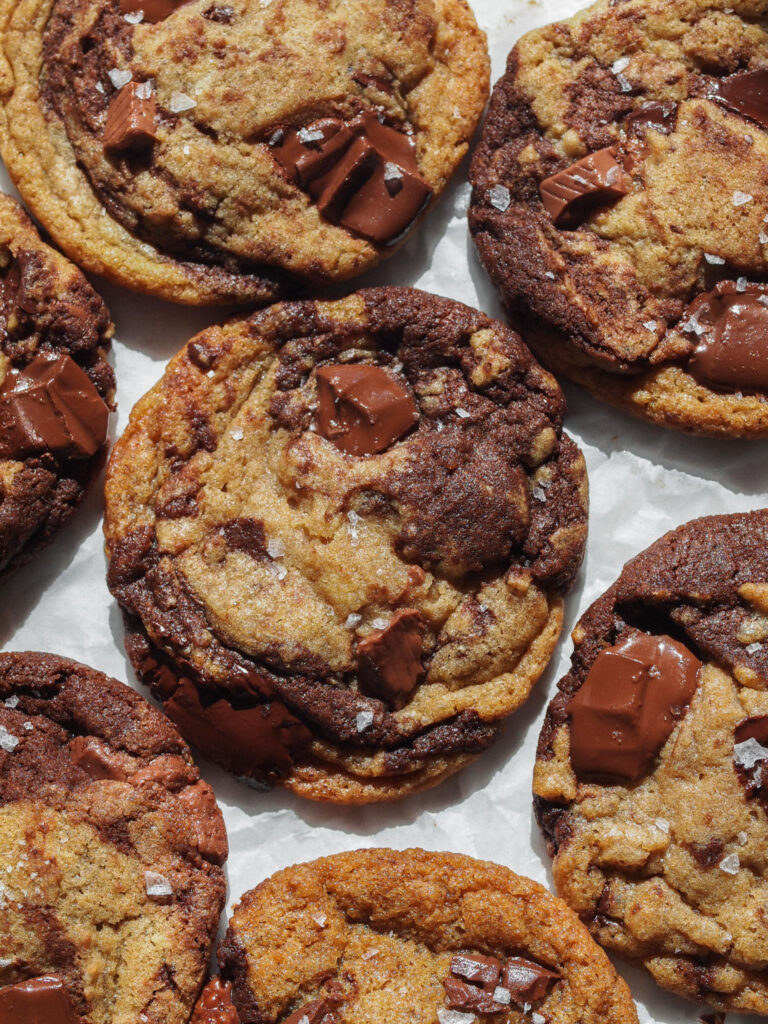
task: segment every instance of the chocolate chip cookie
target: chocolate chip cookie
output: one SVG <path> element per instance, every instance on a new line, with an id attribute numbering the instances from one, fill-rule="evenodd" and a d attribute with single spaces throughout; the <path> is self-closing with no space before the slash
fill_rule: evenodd
<path id="1" fill-rule="evenodd" d="M 345 0 L 319 7 L 314 0 L 26 0 L 1 0 L 0 7 L 0 151 L 23 197 L 59 245 L 82 265 L 130 288 L 186 303 L 269 302 L 303 281 L 334 282 L 359 274 L 393 252 L 444 187 L 465 153 L 488 96 L 489 66 L 485 40 L 465 0 Z"/>
<path id="2" fill-rule="evenodd" d="M 587 611 L 575 628 L 572 665 L 548 711 L 540 739 L 534 778 L 536 813 L 553 857 L 556 888 L 604 946 L 644 965 L 661 986 L 724 1011 L 768 1014 L 768 946 L 764 918 L 768 887 L 768 792 L 763 781 L 768 759 L 768 510 L 696 520 L 669 533 L 626 565 L 617 582 Z"/>
<path id="3" fill-rule="evenodd" d="M 312 799 L 351 802 L 389 800 L 434 783 L 473 759 L 495 739 L 503 719 L 522 704 L 547 663 L 561 629 L 562 595 L 580 566 L 586 534 L 586 475 L 582 454 L 561 428 L 565 402 L 557 385 L 510 329 L 463 305 L 410 289 L 369 289 L 337 302 L 285 303 L 204 331 L 172 360 L 162 380 L 138 403 L 108 466 L 105 527 L 110 587 L 125 611 L 130 660 L 189 741 L 236 775 L 281 783 Z"/>
<path id="4" fill-rule="evenodd" d="M 226 893 L 222 865 L 228 853 L 222 817 L 211 788 L 200 779 L 187 748 L 169 720 L 128 687 L 88 667 L 50 654 L 14 653 L 0 656 L 0 1020 L 21 1024 L 49 1021 L 59 1024 L 187 1024 L 207 967 Z"/>
<path id="5" fill-rule="evenodd" d="M 114 395 L 114 374 L 105 357 L 113 330 L 107 308 L 79 270 L 61 255 L 43 243 L 26 214 L 12 198 L 0 194 L 0 574 L 27 561 L 75 511 L 90 480 L 102 465 L 106 446 L 109 413 Z"/>
<path id="6" fill-rule="evenodd" d="M 218 953 L 223 976 L 229 979 L 242 1024 L 369 1024 L 372 1020 L 404 1024 L 469 1024 L 473 1021 L 502 1024 L 521 1021 L 635 1024 L 637 1016 L 628 988 L 573 913 L 541 886 L 498 865 L 455 854 L 374 849 L 336 855 L 282 870 L 241 897 Z"/>
<path id="7" fill-rule="evenodd" d="M 661 425 L 712 436 L 768 437 L 768 178 L 768 35 L 763 20 L 768 8 L 751 0 L 724 5 L 717 0 L 602 0 L 573 18 L 527 34 L 510 53 L 506 74 L 496 85 L 484 134 L 472 163 L 473 198 L 469 222 L 481 260 L 537 355 L 547 367 L 569 376 L 599 398 Z"/>

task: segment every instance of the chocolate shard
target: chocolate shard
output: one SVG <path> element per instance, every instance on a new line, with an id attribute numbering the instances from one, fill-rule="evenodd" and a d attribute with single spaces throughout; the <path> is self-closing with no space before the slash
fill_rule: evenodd
<path id="1" fill-rule="evenodd" d="M 735 726 L 733 761 L 735 770 L 748 798 L 758 798 L 764 809 L 768 808 L 768 778 L 765 772 L 766 763 L 768 763 L 768 716 L 755 716 L 743 720 Z"/>
<path id="2" fill-rule="evenodd" d="M 120 10 L 125 14 L 143 13 L 143 21 L 152 24 L 157 23 L 167 18 L 179 7 L 185 5 L 190 0 L 120 0 Z"/>
<path id="3" fill-rule="evenodd" d="M 511 999 L 521 1005 L 532 1003 L 544 997 L 561 978 L 560 974 L 532 961 L 521 958 L 510 958 L 503 967 L 501 985 L 510 992 Z"/>
<path id="4" fill-rule="evenodd" d="M 628 131 L 642 134 L 646 129 L 651 128 L 663 134 L 670 134 L 676 127 L 678 111 L 678 104 L 671 101 L 645 103 L 628 114 L 624 120 L 624 125 Z"/>
<path id="5" fill-rule="evenodd" d="M 411 394 L 392 374 L 382 368 L 366 364 L 321 366 L 316 372 L 318 403 L 316 422 L 318 432 L 342 451 L 357 456 L 381 453 L 397 441 L 417 422 L 419 414 Z"/>
<path id="6" fill-rule="evenodd" d="M 95 737 L 77 736 L 69 745 L 69 750 L 72 761 L 94 780 L 102 780 L 125 781 L 127 776 L 115 755 L 104 742 Z"/>
<path id="7" fill-rule="evenodd" d="M 607 201 L 620 198 L 630 191 L 630 183 L 622 166 L 617 160 L 615 148 L 609 147 L 590 154 L 571 166 L 540 182 L 540 193 L 545 209 L 556 225 L 577 212 L 573 207 L 580 200 Z"/>
<path id="8" fill-rule="evenodd" d="M 763 126 L 768 128 L 768 69 L 760 69 L 752 71 L 739 72 L 713 83 L 709 94 L 709 98 Z"/>
<path id="9" fill-rule="evenodd" d="M 768 716 L 755 716 L 745 719 L 736 726 L 734 735 L 735 743 L 739 744 L 745 742 L 750 739 L 754 739 L 760 745 L 768 749 Z"/>
<path id="10" fill-rule="evenodd" d="M 186 787 L 180 793 L 178 799 L 180 805 L 186 812 L 192 828 L 200 854 L 208 860 L 220 866 L 226 862 L 229 851 L 227 834 L 212 787 L 207 783 L 201 780 L 194 785 Z"/>
<path id="11" fill-rule="evenodd" d="M 680 324 L 680 331 L 697 336 L 696 347 L 687 365 L 688 372 L 706 386 L 742 390 L 768 391 L 768 286 L 763 284 L 720 281 L 712 291 L 699 295 L 688 307 Z"/>
<path id="12" fill-rule="evenodd" d="M 429 201 L 433 191 L 419 173 L 413 141 L 401 131 L 380 122 L 378 115 L 368 112 L 348 122 L 333 118 L 320 119 L 301 129 L 280 129 L 269 134 L 269 142 L 273 154 L 292 180 L 311 195 L 323 216 L 381 246 L 393 244 L 406 231 Z"/>
<path id="13" fill-rule="evenodd" d="M 683 715 L 697 687 L 701 662 L 682 644 L 667 636 L 652 636 L 638 631 L 599 653 L 585 681 L 566 707 L 571 719 L 570 736 L 570 753 L 572 766 L 579 780 L 615 784 L 631 783 L 646 773 L 677 722 Z"/>
<path id="14" fill-rule="evenodd" d="M 443 982 L 448 1008 L 464 1012 L 488 1014 L 499 1013 L 509 1010 L 509 1003 L 497 1002 L 494 998 L 493 993 L 454 977 L 448 977 Z"/>
<path id="15" fill-rule="evenodd" d="M 212 978 L 205 987 L 198 1001 L 190 1024 L 239 1024 L 239 1016 L 232 1001 L 232 985 L 228 982 L 224 982 L 220 977 Z"/>
<path id="16" fill-rule="evenodd" d="M 283 1024 L 338 1024 L 338 1017 L 333 1011 L 330 1002 L 324 999 L 319 999 L 306 1004 L 297 1010 L 284 1020 Z"/>
<path id="17" fill-rule="evenodd" d="M 491 990 L 497 986 L 501 971 L 501 961 L 495 958 L 478 955 L 456 955 L 451 959 L 450 966 L 451 974 L 470 982 Z"/>
<path id="18" fill-rule="evenodd" d="M 501 974 L 501 961 L 495 958 L 478 955 L 459 954 L 452 958 L 450 964 L 451 975 L 445 979 L 443 983 L 449 1008 L 474 1013 L 497 1013 L 507 1011 L 509 1004 L 509 997 L 505 994 L 506 1002 L 494 998 Z"/>
<path id="19" fill-rule="evenodd" d="M 103 149 L 108 152 L 118 152 L 137 151 L 147 148 L 156 140 L 156 96 L 149 83 L 129 82 L 119 90 L 112 99 L 109 106 L 103 139 Z"/>
<path id="20" fill-rule="evenodd" d="M 8 373 L 0 389 L 0 458 L 19 459 L 50 451 L 61 458 L 85 458 L 93 456 L 106 441 L 109 410 L 85 372 L 67 355 L 52 356 L 39 353 L 22 371 L 13 370 Z"/>
<path id="21" fill-rule="evenodd" d="M 73 1008 L 63 978 L 57 975 L 45 975 L 0 989 L 0 1021 L 15 1024 L 79 1024 L 80 1016 Z"/>
<path id="22" fill-rule="evenodd" d="M 357 655 L 359 683 L 363 692 L 387 701 L 396 708 L 404 705 L 424 675 L 421 658 L 423 653 L 423 639 L 426 626 L 421 613 L 413 609 L 402 609 L 396 613 L 385 628 L 372 633 L 358 644 Z"/>

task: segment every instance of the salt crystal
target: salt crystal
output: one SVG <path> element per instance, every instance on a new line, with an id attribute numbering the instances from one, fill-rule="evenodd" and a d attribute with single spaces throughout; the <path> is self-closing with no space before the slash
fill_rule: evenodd
<path id="1" fill-rule="evenodd" d="M 533 495 L 536 500 L 540 501 L 544 501 L 546 498 L 546 494 L 543 488 L 539 487 L 535 487 L 533 491 Z"/>
<path id="2" fill-rule="evenodd" d="M 762 644 L 758 642 L 750 643 L 746 648 L 746 652 L 750 654 L 756 654 L 762 650 Z"/>
<path id="3" fill-rule="evenodd" d="M 738 854 L 734 853 L 723 858 L 719 863 L 719 868 L 724 872 L 728 874 L 735 875 L 739 872 L 740 862 Z"/>
<path id="4" fill-rule="evenodd" d="M 144 871 L 146 894 L 151 898 L 160 900 L 169 898 L 173 896 L 173 889 L 167 878 L 161 874 L 154 871 Z"/>
<path id="5" fill-rule="evenodd" d="M 150 99 L 153 93 L 152 83 L 149 81 L 143 81 L 137 87 L 136 92 L 136 96 L 141 99 Z"/>
<path id="6" fill-rule="evenodd" d="M 547 271 L 544 276 L 551 280 L 555 280 L 556 276 L 553 272 L 549 271 Z"/>
<path id="7" fill-rule="evenodd" d="M 286 578 L 288 572 L 284 565 L 274 562 L 270 562 L 267 567 L 270 573 L 277 581 L 281 581 Z"/>
<path id="8" fill-rule="evenodd" d="M 129 83 L 132 79 L 132 72 L 129 70 L 124 70 L 113 68 L 108 71 L 108 76 L 114 88 L 119 90 Z"/>
<path id="9" fill-rule="evenodd" d="M 471 414 L 464 409 L 459 407 L 457 407 L 455 411 L 457 416 L 462 419 L 470 418 Z"/>
<path id="10" fill-rule="evenodd" d="M 19 738 L 9 732 L 6 727 L 0 724 L 0 749 L 2 749 L 9 753 L 13 752 L 20 742 Z"/>
<path id="11" fill-rule="evenodd" d="M 327 921 L 327 915 L 322 913 L 317 915 L 313 915 L 313 919 L 319 927 L 323 928 Z"/>
<path id="12" fill-rule="evenodd" d="M 27 732 L 32 732 L 34 727 L 32 722 L 28 721 L 27 721 L 23 723 L 23 729 Z"/>
<path id="13" fill-rule="evenodd" d="M 497 184 L 492 187 L 488 193 L 488 197 L 490 204 L 500 212 L 506 212 L 510 205 L 511 201 L 511 196 L 509 190 L 505 186 Z"/>
<path id="14" fill-rule="evenodd" d="M 353 541 L 357 541 L 359 539 L 358 528 L 362 518 L 354 511 L 348 511 L 347 516 L 348 524 L 347 529 Z"/>
<path id="15" fill-rule="evenodd" d="M 725 264 L 725 259 L 717 255 L 709 253 L 705 253 L 704 257 L 707 263 L 714 265 L 721 265 Z"/>
<path id="16" fill-rule="evenodd" d="M 230 433 L 231 439 L 238 441 L 242 440 L 244 436 L 244 431 L 240 428 L 234 428 Z"/>
<path id="17" fill-rule="evenodd" d="M 190 155 L 191 151 L 191 149 L 189 145 L 184 145 L 183 150 L 184 155 Z"/>
<path id="18" fill-rule="evenodd" d="M 13 959 L 0 958 L 0 970 L 10 966 L 13 962 Z"/>
<path id="19" fill-rule="evenodd" d="M 742 293 L 746 291 L 748 283 L 747 277 L 739 277 L 737 280 L 737 292 Z"/>
<path id="20" fill-rule="evenodd" d="M 104 94 L 104 87 L 101 82 L 96 82 L 95 86 L 96 90 L 103 94 Z"/>
<path id="21" fill-rule="evenodd" d="M 743 742 L 735 744 L 733 758 L 735 764 L 747 769 L 751 769 L 760 761 L 768 760 L 768 749 L 760 744 L 753 738 L 749 738 Z"/>
<path id="22" fill-rule="evenodd" d="M 748 834 L 744 831 L 740 831 L 737 836 L 740 845 L 744 846 L 748 841 Z"/>
<path id="23" fill-rule="evenodd" d="M 652 332 L 656 330 L 658 325 L 656 321 L 652 320 L 643 323 L 643 327 Z"/>
<path id="24" fill-rule="evenodd" d="M 759 241 L 762 246 L 768 244 L 768 234 L 764 231 L 761 230 L 758 236 Z"/>
<path id="25" fill-rule="evenodd" d="M 169 109 L 174 113 L 180 113 L 192 109 L 197 106 L 196 101 L 188 95 L 182 92 L 174 91 L 171 96 L 169 104 Z"/>
<path id="26" fill-rule="evenodd" d="M 437 1012 L 438 1019 L 441 1024 L 472 1024 L 476 1019 L 475 1015 L 454 1010 L 440 1008 Z"/>
<path id="27" fill-rule="evenodd" d="M 136 25 L 142 22 L 144 18 L 144 13 L 140 9 L 139 11 L 129 12 L 124 15 L 124 19 L 127 23 L 131 24 Z"/>
<path id="28" fill-rule="evenodd" d="M 626 78 L 623 74 L 620 73 L 615 76 L 620 86 L 622 92 L 627 93 L 632 91 L 632 85 Z"/>
<path id="29" fill-rule="evenodd" d="M 617 75 L 624 71 L 629 66 L 630 58 L 626 56 L 616 59 L 611 68 L 613 74 Z"/>
<path id="30" fill-rule="evenodd" d="M 736 189 L 733 194 L 732 201 L 734 206 L 737 207 L 747 204 L 753 200 L 753 195 Z"/>
<path id="31" fill-rule="evenodd" d="M 378 955 L 379 951 L 376 947 L 373 949 L 368 951 L 362 954 L 362 959 L 368 960 Z"/>
<path id="32" fill-rule="evenodd" d="M 400 167 L 393 163 L 388 161 L 385 165 L 384 174 L 384 181 L 392 181 L 401 180 L 403 177 L 403 172 Z"/>
<path id="33" fill-rule="evenodd" d="M 270 147 L 275 147 L 283 143 L 285 137 L 285 133 L 283 129 L 278 129 L 270 136 L 269 143 Z"/>
<path id="34" fill-rule="evenodd" d="M 374 718 L 373 712 L 366 710 L 358 713 L 356 717 L 356 729 L 358 733 L 363 732 L 370 727 L 373 722 Z"/>
<path id="35" fill-rule="evenodd" d="M 657 818 L 655 821 L 655 826 L 660 830 L 668 834 L 670 829 L 670 824 L 668 820 L 661 818 Z"/>
<path id="36" fill-rule="evenodd" d="M 358 613 L 350 613 L 345 621 L 345 627 L 348 629 L 354 629 L 362 620 L 362 615 Z"/>
<path id="37" fill-rule="evenodd" d="M 299 140 L 303 143 L 308 143 L 320 141 L 325 138 L 323 131 L 319 129 L 314 129 L 304 128 L 299 130 L 298 135 Z"/>
<path id="38" fill-rule="evenodd" d="M 493 995 L 493 1001 L 498 1004 L 509 1005 L 511 1001 L 511 994 L 509 990 L 500 986 L 495 988 Z"/>
<path id="39" fill-rule="evenodd" d="M 710 308 L 708 303 L 703 303 L 695 313 L 689 317 L 687 321 L 681 325 L 681 329 L 685 332 L 692 332 L 699 336 L 705 333 L 706 328 L 699 323 L 699 318 L 703 315 L 708 312 Z"/>
<path id="40" fill-rule="evenodd" d="M 388 627 L 388 620 L 380 617 L 376 617 L 372 622 L 372 627 L 377 630 L 382 630 Z"/>
<path id="41" fill-rule="evenodd" d="M 768 295 L 762 294 L 758 297 L 757 301 L 764 306 L 768 307 Z"/>
<path id="42" fill-rule="evenodd" d="M 537 1013 L 533 1013 L 531 1017 L 532 1024 L 546 1024 L 546 1018 L 541 1014 Z"/>
<path id="43" fill-rule="evenodd" d="M 13 695 L 6 699 L 4 703 L 7 708 L 13 709 L 17 707 L 19 703 L 19 698 L 17 695 Z"/>
<path id="44" fill-rule="evenodd" d="M 282 558 L 285 554 L 286 550 L 284 542 L 279 538 L 271 538 L 267 545 L 267 554 L 273 559 Z"/>

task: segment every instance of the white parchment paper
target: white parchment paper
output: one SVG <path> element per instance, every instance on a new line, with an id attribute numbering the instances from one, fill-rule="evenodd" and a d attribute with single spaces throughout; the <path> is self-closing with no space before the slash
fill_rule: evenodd
<path id="1" fill-rule="evenodd" d="M 512 718 L 499 742 L 469 769 L 427 793 L 390 805 L 343 809 L 303 801 L 279 789 L 265 795 L 251 791 L 206 762 L 201 763 L 203 774 L 214 786 L 226 818 L 232 848 L 228 866 L 231 906 L 248 889 L 282 866 L 340 851 L 379 845 L 456 851 L 497 861 L 552 887 L 549 862 L 531 812 L 531 780 L 536 742 L 544 710 L 559 677 L 566 671 L 571 648 L 568 633 L 581 613 L 616 577 L 623 564 L 664 532 L 698 515 L 749 510 L 766 505 L 768 442 L 725 442 L 693 439 L 635 421 L 603 405 L 566 383 L 569 411 L 566 427 L 587 455 L 591 490 L 590 532 L 585 565 L 568 600 L 564 635 L 551 665 L 527 705 Z M 123 650 L 121 616 L 106 587 L 101 528 L 101 483 L 95 486 L 78 516 L 43 555 L 3 587 L 0 593 L 0 642 L 5 650 L 42 650 L 75 658 L 137 686 Z M 412 285 L 471 304 L 494 316 L 501 310 L 475 255 L 465 221 L 469 191 L 466 161 L 421 230 L 391 261 L 358 283 Z M 198 330 L 222 317 L 222 311 L 191 310 L 135 295 L 94 279 L 116 322 L 113 359 L 117 375 L 119 409 L 113 430 L 119 435 L 136 400 L 159 378 L 168 359 Z M 479 21 L 488 34 L 495 80 L 503 73 L 507 52 L 526 30 L 571 14 L 584 5 L 578 0 L 471 0 Z M 642 1023 L 677 1024 L 697 1021 L 700 1009 L 661 991 L 642 972 L 616 962 L 637 1000 Z M 0 186 L 13 192 L 4 169 L 0 168 Z M 748 1019 L 728 1016 L 734 1024 Z"/>

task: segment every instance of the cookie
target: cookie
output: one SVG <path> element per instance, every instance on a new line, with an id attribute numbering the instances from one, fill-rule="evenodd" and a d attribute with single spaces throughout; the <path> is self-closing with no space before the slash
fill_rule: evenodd
<path id="1" fill-rule="evenodd" d="M 503 719 L 525 701 L 553 651 L 562 622 L 562 595 L 580 566 L 586 534 L 586 474 L 582 454 L 561 428 L 565 402 L 557 385 L 510 329 L 463 305 L 410 289 L 384 288 L 358 292 L 338 302 L 285 303 L 202 332 L 172 360 L 163 378 L 136 406 L 107 468 L 105 529 L 110 588 L 125 611 L 128 653 L 140 678 L 150 686 L 188 741 L 236 775 L 281 784 L 312 799 L 346 802 L 386 801 L 427 786 L 468 763 L 494 740 Z"/>
<path id="2" fill-rule="evenodd" d="M 507 308 L 544 365 L 573 379 L 596 397 L 660 425 L 711 436 L 768 437 L 768 312 L 765 281 L 768 270 L 768 185 L 763 171 L 768 154 L 768 34 L 761 20 L 765 6 L 750 0 L 725 5 L 716 0 L 602 0 L 573 18 L 529 33 L 512 49 L 505 74 L 495 88 L 484 133 L 473 160 L 470 225 L 478 253 Z"/>
<path id="3" fill-rule="evenodd" d="M 768 948 L 763 917 L 768 891 L 768 801 L 761 774 L 768 759 L 768 556 L 768 511 L 698 519 L 669 533 L 627 564 L 616 583 L 590 607 L 575 628 L 572 664 L 548 710 L 539 743 L 534 779 L 536 813 L 553 856 L 556 888 L 604 946 L 645 966 L 660 986 L 723 1011 L 768 1014 Z"/>
<path id="4" fill-rule="evenodd" d="M 538 884 L 498 865 L 457 854 L 373 849 L 340 854 L 281 870 L 241 898 L 217 953 L 223 976 L 232 983 L 232 997 L 243 1024 L 339 1024 L 363 1024 L 385 1020 L 395 1024 L 470 1024 L 475 1021 L 509 1024 L 514 1021 L 632 1024 L 638 1020 L 628 988 L 572 911 Z"/>
<path id="5" fill-rule="evenodd" d="M 15 653 L 0 656 L 0 1020 L 21 1024 L 147 1024 L 187 1024 L 206 972 L 225 898 L 223 863 L 228 852 L 224 823 L 211 788 L 200 779 L 187 748 L 168 719 L 127 686 L 88 667 L 49 654 Z"/>
<path id="6" fill-rule="evenodd" d="M 0 194 L 0 574 L 24 563 L 43 547 L 77 508 L 88 484 L 104 462 L 109 412 L 113 406 L 114 374 L 105 359 L 113 328 L 105 305 L 77 268 L 42 241 L 28 217 L 12 198 Z"/>
<path id="7" fill-rule="evenodd" d="M 206 0 L 2 0 L 0 7 L 0 152 L 21 194 L 61 248 L 85 267 L 129 288 L 184 303 L 269 302 L 304 283 L 346 280 L 391 254 L 442 190 L 465 154 L 489 93 L 489 65 L 485 40 L 465 0 L 373 0 L 342 0 L 320 13 L 314 0 L 233 0 L 223 3 Z"/>

